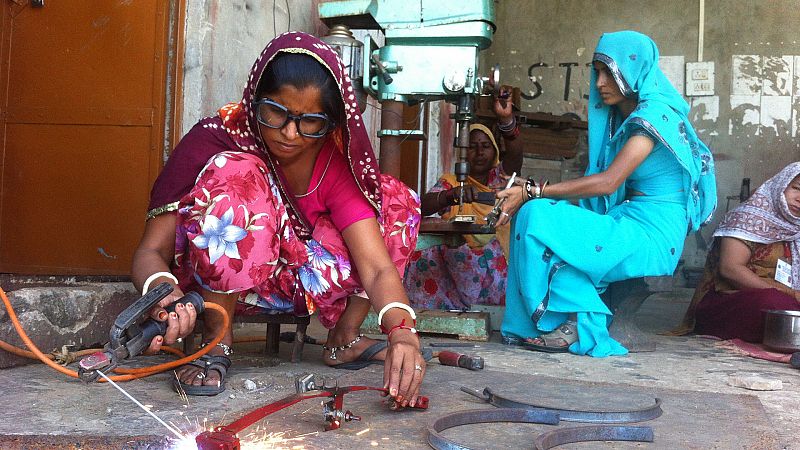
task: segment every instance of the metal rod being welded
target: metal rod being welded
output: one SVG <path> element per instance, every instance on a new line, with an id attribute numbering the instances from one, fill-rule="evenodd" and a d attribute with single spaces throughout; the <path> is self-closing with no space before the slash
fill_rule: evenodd
<path id="1" fill-rule="evenodd" d="M 152 412 L 113 381 L 103 373 L 99 370 L 96 372 L 109 383 L 121 392 L 127 397 L 131 400 L 142 409 L 154 418 L 163 425 L 180 439 L 184 439 L 186 437 L 177 430 L 169 425 L 157 416 Z"/>

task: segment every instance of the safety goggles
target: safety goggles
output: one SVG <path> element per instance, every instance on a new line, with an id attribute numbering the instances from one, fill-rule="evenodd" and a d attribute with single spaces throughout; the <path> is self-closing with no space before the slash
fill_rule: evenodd
<path id="1" fill-rule="evenodd" d="M 294 121 L 296 129 L 300 135 L 311 138 L 319 138 L 324 136 L 334 125 L 327 115 L 315 113 L 308 113 L 297 115 L 291 114 L 286 107 L 278 103 L 268 99 L 262 99 L 252 103 L 258 122 L 267 127 L 275 129 L 280 129 L 287 125 L 290 120 Z"/>

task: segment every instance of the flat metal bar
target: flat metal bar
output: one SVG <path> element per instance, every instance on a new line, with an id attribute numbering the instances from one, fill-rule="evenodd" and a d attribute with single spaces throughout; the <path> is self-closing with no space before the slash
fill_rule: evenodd
<path id="1" fill-rule="evenodd" d="M 559 421 L 558 415 L 548 411 L 536 411 L 512 408 L 502 408 L 498 409 L 487 409 L 464 411 L 443 416 L 436 420 L 428 429 L 428 444 L 436 450 L 472 450 L 443 436 L 439 433 L 446 429 L 469 424 L 506 422 L 557 425 Z"/>
<path id="2" fill-rule="evenodd" d="M 556 408 L 519 402 L 505 398 L 494 393 L 487 386 L 482 393 L 463 386 L 461 390 L 499 408 L 516 408 L 537 411 L 548 411 L 558 414 L 562 421 L 590 423 L 634 423 L 652 420 L 661 416 L 663 412 L 660 399 L 656 397 L 654 405 L 625 411 L 587 411 Z"/>
<path id="3" fill-rule="evenodd" d="M 535 450 L 545 450 L 562 445 L 570 443 L 596 441 L 619 441 L 642 442 L 654 442 L 654 434 L 652 428 L 647 426 L 642 427 L 594 425 L 596 426 L 569 427 L 561 428 L 541 434 L 534 440 Z"/>

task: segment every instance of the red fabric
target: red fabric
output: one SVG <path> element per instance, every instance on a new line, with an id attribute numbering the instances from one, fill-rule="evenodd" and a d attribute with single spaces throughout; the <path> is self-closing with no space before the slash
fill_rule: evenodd
<path id="1" fill-rule="evenodd" d="M 200 171 L 215 154 L 229 150 L 235 150 L 236 146 L 222 127 L 222 122 L 219 117 L 203 118 L 184 136 L 172 152 L 164 168 L 152 187 L 148 211 L 179 201 L 193 186 Z"/>
<path id="2" fill-rule="evenodd" d="M 343 155 L 335 150 L 335 146 L 330 143 L 322 148 L 317 158 L 309 186 L 310 195 L 296 198 L 297 207 L 308 220 L 311 227 L 314 227 L 319 217 L 324 214 L 328 214 L 337 230 L 342 231 L 350 225 L 360 220 L 376 217 L 375 213 L 358 188 Z"/>
<path id="3" fill-rule="evenodd" d="M 800 306 L 793 297 L 776 289 L 750 289 L 728 294 L 720 293 L 710 290 L 696 306 L 694 331 L 698 334 L 712 335 L 724 339 L 740 339 L 747 342 L 758 343 L 763 340 L 765 315 L 764 310 L 800 310 Z"/>

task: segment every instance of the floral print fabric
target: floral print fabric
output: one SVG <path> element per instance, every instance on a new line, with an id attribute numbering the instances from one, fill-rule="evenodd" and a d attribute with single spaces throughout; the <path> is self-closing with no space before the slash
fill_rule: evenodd
<path id="1" fill-rule="evenodd" d="M 504 305 L 507 273 L 507 262 L 504 249 L 495 234 L 465 236 L 468 242 L 456 248 L 445 245 L 438 245 L 414 251 L 404 279 L 404 284 L 413 308 L 430 309 L 469 309 L 471 305 Z M 497 191 L 505 187 L 505 175 L 502 170 L 502 166 L 498 164 L 488 174 L 488 188 Z M 451 176 L 445 175 L 428 191 L 432 193 L 445 191 L 454 187 L 450 180 Z M 479 216 L 479 223 L 485 219 L 479 211 L 470 211 Z M 440 214 L 447 216 L 448 210 L 441 210 Z"/>
<path id="2" fill-rule="evenodd" d="M 417 309 L 465 310 L 476 304 L 489 305 L 504 305 L 507 273 L 507 261 L 498 239 L 491 239 L 489 243 L 479 248 L 470 248 L 466 243 L 454 249 L 442 244 L 413 252 L 404 280 L 404 284 L 412 306 Z"/>
<path id="3" fill-rule="evenodd" d="M 256 155 L 240 152 L 223 152 L 212 158 L 200 174 L 194 188 L 179 203 L 174 271 L 184 291 L 201 288 L 222 293 L 239 293 L 240 297 L 237 314 L 261 314 L 269 311 L 307 313 L 298 310 L 297 303 L 304 304 L 309 313 L 318 312 L 321 323 L 331 329 L 345 308 L 347 296 L 363 290 L 341 234 L 325 214 L 318 219 L 308 240 L 299 239 L 292 225 L 274 179 L 265 162 Z M 393 177 L 381 175 L 382 209 L 378 220 L 390 256 L 402 276 L 416 242 L 420 217 L 419 200 L 415 193 Z"/>

